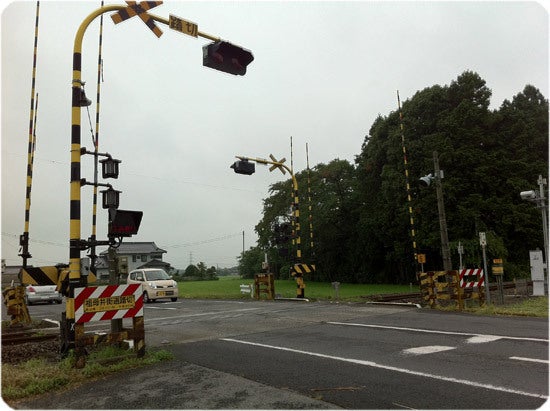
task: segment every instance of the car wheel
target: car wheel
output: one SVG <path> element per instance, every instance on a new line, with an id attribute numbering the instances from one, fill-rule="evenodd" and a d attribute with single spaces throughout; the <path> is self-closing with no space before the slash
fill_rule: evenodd
<path id="1" fill-rule="evenodd" d="M 173 298 L 171 298 L 172 303 L 173 302 L 176 302 L 177 301 L 177 297 Z"/>
<path id="2" fill-rule="evenodd" d="M 144 304 L 150 303 L 152 301 L 149 298 L 148 293 L 145 291 L 143 294 L 143 300 Z"/>

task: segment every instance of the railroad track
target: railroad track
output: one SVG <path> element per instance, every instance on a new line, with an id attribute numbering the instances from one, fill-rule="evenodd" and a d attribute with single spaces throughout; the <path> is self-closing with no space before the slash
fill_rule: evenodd
<path id="1" fill-rule="evenodd" d="M 360 296 L 362 298 L 376 302 L 389 302 L 403 300 L 416 300 L 421 298 L 420 292 L 415 292 L 411 293 L 404 293 L 386 294 L 380 295 Z"/>
<path id="2" fill-rule="evenodd" d="M 59 337 L 59 332 L 53 333 L 51 331 L 43 332 L 44 331 L 28 330 L 30 331 L 14 332 L 2 332 L 1 342 L 2 346 L 7 345 L 14 345 L 32 342 L 37 342 L 49 340 L 53 340 Z"/>
<path id="3" fill-rule="evenodd" d="M 373 295 L 369 295 L 361 296 L 361 298 L 377 302 L 389 302 L 403 300 L 412 301 L 416 301 L 421 299 L 421 292 L 414 292 L 412 293 L 399 293 L 391 294 Z M 516 288 L 516 284 L 512 281 L 508 282 L 503 282 L 503 289 L 507 290 Z M 493 283 L 489 285 L 490 292 L 497 292 L 498 288 L 497 284 Z M 532 287 L 532 282 L 528 280 L 527 285 Z"/>

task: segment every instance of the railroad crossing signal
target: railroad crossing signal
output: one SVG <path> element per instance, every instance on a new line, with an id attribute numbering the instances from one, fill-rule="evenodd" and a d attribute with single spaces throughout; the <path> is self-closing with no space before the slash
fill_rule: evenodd
<path id="1" fill-rule="evenodd" d="M 152 17 L 147 14 L 147 10 L 153 8 L 162 4 L 162 1 L 142 1 L 138 4 L 136 4 L 136 1 L 126 1 L 128 7 L 115 13 L 111 15 L 111 17 L 115 24 L 119 23 L 137 15 L 141 18 L 146 25 L 151 29 L 156 36 L 160 38 L 163 33 L 161 29 L 156 25 Z"/>
<path id="2" fill-rule="evenodd" d="M 240 160 L 235 162 L 229 167 L 233 169 L 234 169 L 235 173 L 247 175 L 252 175 L 255 171 L 255 164 L 246 160 Z"/>
<path id="3" fill-rule="evenodd" d="M 108 237 L 129 237 L 138 233 L 139 227 L 144 213 L 140 211 L 120 210 L 112 208 L 109 211 Z"/>
<path id="4" fill-rule="evenodd" d="M 235 75 L 244 75 L 246 72 L 246 68 L 254 59 L 252 53 L 248 50 L 233 44 L 226 41 L 216 41 L 203 47 L 203 66 L 209 67 L 220 71 Z"/>

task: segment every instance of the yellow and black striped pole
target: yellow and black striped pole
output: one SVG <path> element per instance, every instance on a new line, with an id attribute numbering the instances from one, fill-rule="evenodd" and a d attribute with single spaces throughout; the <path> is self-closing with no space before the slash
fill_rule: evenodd
<path id="1" fill-rule="evenodd" d="M 86 285 L 86 279 L 80 276 L 80 255 L 82 250 L 86 248 L 81 238 L 81 146 L 81 100 L 83 96 L 83 83 L 81 78 L 82 62 L 82 44 L 84 35 L 87 28 L 94 19 L 105 13 L 115 11 L 122 12 L 119 19 L 112 15 L 114 23 L 118 23 L 137 14 L 158 37 L 160 30 L 154 25 L 154 21 L 169 25 L 169 20 L 155 15 L 148 15 L 146 11 L 161 4 L 163 1 L 151 1 L 149 2 L 142 2 L 138 5 L 133 4 L 123 5 L 107 5 L 95 10 L 82 21 L 75 35 L 73 50 L 73 58 L 71 122 L 70 204 L 69 274 L 68 287 L 69 294 L 66 299 L 66 311 L 63 315 L 62 320 L 61 332 L 64 339 L 63 343 L 74 343 L 75 332 L 74 327 L 75 312 L 74 307 L 74 288 Z M 196 35 L 216 41 L 220 38 L 199 31 Z"/>
<path id="2" fill-rule="evenodd" d="M 68 349 L 75 339 L 74 321 L 75 317 L 74 300 L 74 288 L 81 286 L 85 286 L 86 278 L 80 276 L 80 255 L 83 248 L 81 238 L 81 102 L 83 95 L 81 76 L 82 62 L 82 43 L 84 34 L 87 28 L 94 19 L 104 13 L 111 11 L 123 10 L 126 6 L 116 5 L 110 5 L 99 8 L 86 17 L 79 27 L 75 36 L 73 51 L 72 107 L 71 112 L 71 133 L 70 212 L 69 271 L 69 294 L 66 299 L 66 310 L 61 329 L 66 341 L 61 342 L 66 345 L 61 349 Z"/>
<path id="3" fill-rule="evenodd" d="M 294 228 L 294 236 L 296 251 L 296 263 L 300 263 L 302 255 L 301 252 L 301 238 L 300 231 L 301 233 L 300 216 L 299 197 L 298 184 L 294 174 L 291 174 L 293 183 L 293 202 Z"/>
<path id="4" fill-rule="evenodd" d="M 312 216 L 311 193 L 311 182 L 309 162 L 309 158 L 308 143 L 306 143 L 306 156 L 307 178 L 307 182 L 308 204 L 308 208 L 309 216 L 308 214 L 309 226 L 310 248 L 310 254 L 313 259 L 315 255 L 314 247 L 313 224 Z"/>
<path id="5" fill-rule="evenodd" d="M 93 190 L 92 213 L 92 228 L 90 254 L 91 259 L 90 270 L 95 277 L 96 274 L 95 262 L 97 258 L 95 242 L 96 238 L 97 214 L 98 173 L 99 133 L 100 107 L 100 99 L 101 83 L 103 63 L 102 58 L 103 19 L 103 14 L 100 17 L 100 22 L 98 48 L 97 80 L 96 103 L 96 119 L 94 145 L 94 181 Z M 101 8 L 105 5 L 101 0 Z"/>
<path id="6" fill-rule="evenodd" d="M 294 186 L 291 192 L 291 204 L 293 212 L 293 217 L 291 220 L 291 230 L 292 228 L 291 237 L 291 244 L 294 249 L 296 249 L 296 237 L 297 239 L 296 225 L 295 208 L 294 208 L 296 193 Z M 289 173 L 293 176 L 293 138 L 294 137 L 290 136 L 290 169 Z"/>
<path id="7" fill-rule="evenodd" d="M 20 239 L 21 253 L 19 254 L 23 260 L 23 268 L 27 268 L 27 260 L 32 257 L 29 251 L 29 233 L 30 215 L 31 195 L 34 152 L 36 140 L 35 127 L 35 96 L 37 97 L 35 92 L 36 78 L 37 54 L 39 19 L 39 1 L 37 1 L 36 8 L 34 44 L 31 89 L 31 95 L 29 125 L 27 163 L 26 199 L 25 204 L 25 214 L 24 231 Z"/>
<path id="8" fill-rule="evenodd" d="M 309 273 L 315 269 L 314 265 L 306 264 L 302 264 L 300 228 L 299 196 L 298 193 L 299 191 L 298 182 L 291 168 L 284 164 L 285 159 L 278 161 L 271 154 L 270 156 L 271 160 L 259 158 L 253 158 L 241 156 L 237 156 L 235 157 L 241 160 L 253 161 L 260 164 L 271 164 L 270 172 L 277 168 L 285 175 L 285 170 L 289 172 L 292 180 L 293 210 L 294 229 L 293 234 L 295 242 L 296 254 L 296 258 L 291 270 L 291 275 L 296 278 L 297 286 L 297 298 L 305 298 L 305 284 L 303 280 L 303 273 Z"/>
<path id="9" fill-rule="evenodd" d="M 305 298 L 305 284 L 303 280 L 303 274 L 301 270 L 297 270 L 296 267 L 300 267 L 302 262 L 301 245 L 301 229 L 300 220 L 299 197 L 298 184 L 294 174 L 292 174 L 293 186 L 293 194 L 294 200 L 293 204 L 294 220 L 295 224 L 294 231 L 296 252 L 296 259 L 292 269 L 291 275 L 295 277 L 297 285 L 297 298 Z"/>
<path id="10" fill-rule="evenodd" d="M 406 190 L 407 196 L 410 227 L 411 238 L 413 250 L 415 266 L 415 270 L 417 270 L 418 258 L 418 254 L 415 233 L 414 214 L 412 205 L 412 201 L 409 177 L 408 163 L 407 154 L 404 131 L 402 110 L 401 109 L 401 104 L 399 95 L 399 91 L 397 91 L 397 97 L 398 103 L 400 124 L 401 138 L 402 149 L 403 153 L 404 169 L 406 186 Z"/>

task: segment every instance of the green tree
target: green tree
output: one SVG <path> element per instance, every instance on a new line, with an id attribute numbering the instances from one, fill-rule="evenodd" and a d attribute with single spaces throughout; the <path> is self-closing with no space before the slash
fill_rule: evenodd
<path id="1" fill-rule="evenodd" d="M 238 260 L 238 264 L 239 272 L 242 278 L 254 278 L 254 274 L 261 273 L 262 262 L 264 261 L 264 253 L 260 247 L 252 247 L 248 250 L 244 251 L 241 255 Z"/>
<path id="2" fill-rule="evenodd" d="M 492 112 L 488 109 L 491 93 L 477 73 L 465 72 L 448 86 L 434 86 L 416 93 L 411 100 L 405 102 L 402 109 L 418 249 L 428 255 L 428 269 L 441 269 L 440 244 L 436 194 L 432 188 L 422 189 L 416 184 L 420 176 L 433 172 L 432 152 L 437 150 L 441 169 L 445 171 L 443 186 L 449 236 L 453 245 L 454 266 L 458 266 L 458 257 L 455 246 L 458 240 L 465 244 L 475 244 L 479 231 L 491 233 L 494 257 L 507 257 L 513 261 L 526 260 L 526 246 L 540 241 L 540 234 L 527 238 L 537 224 L 526 220 L 534 217 L 535 211 L 519 199 L 519 191 L 530 188 L 539 174 L 546 174 L 548 166 L 548 103 L 536 89 L 529 86 L 510 102 L 505 101 L 499 111 Z M 356 159 L 361 197 L 366 201 L 360 215 L 360 244 L 364 245 L 370 260 L 366 261 L 365 270 L 378 272 L 385 281 L 397 280 L 401 282 L 414 278 L 412 274 L 416 269 L 411 259 L 412 251 L 405 191 L 403 155 L 401 150 L 398 113 L 392 113 L 386 118 L 378 117 L 365 140 L 361 154 Z M 518 229 L 522 235 L 516 236 Z"/>
<path id="3" fill-rule="evenodd" d="M 438 152 L 440 168 L 444 171 L 443 188 L 448 230 L 454 268 L 458 266 L 457 242 L 465 247 L 464 263 L 476 266 L 480 265 L 479 231 L 487 232 L 488 258 L 505 258 L 505 276 L 528 272 L 528 250 L 543 246 L 540 211 L 519 197 L 519 191 L 535 189 L 538 175 L 548 176 L 548 102 L 536 87 L 528 85 L 510 101 L 505 100 L 498 110 L 489 110 L 491 91 L 477 73 L 465 71 L 448 85 L 435 85 L 419 91 L 402 105 L 402 121 L 397 111 L 378 117 L 371 126 L 354 164 L 336 159 L 327 164 L 318 164 L 310 170 L 310 185 L 312 201 L 313 249 L 310 245 L 309 216 L 307 198 L 307 173 L 303 171 L 296 174 L 300 190 L 300 221 L 302 262 L 315 262 L 318 268 L 313 279 L 337 281 L 407 283 L 415 280 L 418 268 L 415 263 L 411 220 L 415 229 L 416 250 L 427 255 L 426 270 L 438 270 L 442 268 L 439 224 L 436 193 L 433 187 L 421 188 L 418 183 L 420 177 L 434 171 L 433 152 Z M 264 200 L 262 218 L 256 227 L 259 245 L 241 256 L 241 272 L 259 272 L 265 249 L 277 275 L 286 272 L 297 254 L 294 248 L 287 259 L 277 254 L 276 227 L 282 223 L 293 222 L 291 179 L 272 184 L 269 197 Z"/>
<path id="4" fill-rule="evenodd" d="M 205 275 L 205 279 L 208 280 L 218 280 L 217 272 L 216 267 L 212 266 L 206 270 Z"/>

